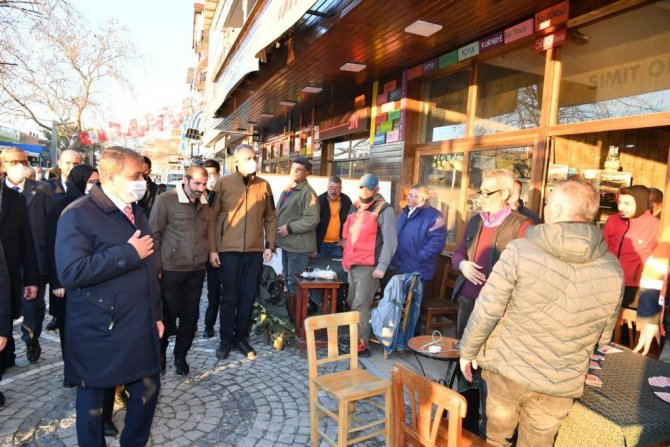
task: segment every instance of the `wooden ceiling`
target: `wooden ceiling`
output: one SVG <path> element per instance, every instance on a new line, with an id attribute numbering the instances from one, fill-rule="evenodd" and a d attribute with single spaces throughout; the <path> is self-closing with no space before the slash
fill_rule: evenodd
<path id="1" fill-rule="evenodd" d="M 216 128 L 234 131 L 248 127 L 251 121 L 263 133 L 277 132 L 284 128 L 296 129 L 301 112 L 305 122 L 309 122 L 312 108 L 316 108 L 317 122 L 342 109 L 342 103 L 346 103 L 344 110 L 353 109 L 353 97 L 361 93 L 367 93 L 366 100 L 370 104 L 370 81 L 398 75 L 401 71 L 469 43 L 483 36 L 533 16 L 535 12 L 557 3 L 557 0 L 328 0 L 318 0 L 306 15 L 278 40 L 279 48 L 274 44 L 267 48 L 267 62 L 260 64 L 260 70 L 249 75 L 217 110 L 217 117 L 223 118 L 223 123 Z M 419 19 L 443 25 L 442 30 L 428 37 L 407 33 L 403 29 Z M 587 0 L 571 3 L 571 17 L 613 2 L 613 0 Z M 339 69 L 347 61 L 367 63 L 367 68 L 359 73 L 344 72 Z M 307 85 L 323 87 L 319 94 L 307 94 L 300 91 Z M 280 106 L 278 102 L 285 99 L 296 101 L 293 107 Z M 261 118 L 261 113 L 272 113 L 274 118 Z M 288 63 L 291 50 L 295 58 Z"/>

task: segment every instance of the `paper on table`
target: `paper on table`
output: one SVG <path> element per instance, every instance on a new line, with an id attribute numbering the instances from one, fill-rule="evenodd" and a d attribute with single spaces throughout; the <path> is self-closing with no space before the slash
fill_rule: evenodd
<path id="1" fill-rule="evenodd" d="M 650 385 L 656 387 L 670 387 L 670 378 L 662 376 L 657 376 L 653 377 L 649 377 L 648 380 Z"/>
<path id="2" fill-rule="evenodd" d="M 592 354 L 590 357 L 591 360 L 596 361 L 604 360 L 605 357 L 602 355 L 596 354 Z"/>
<path id="3" fill-rule="evenodd" d="M 587 374 L 586 377 L 585 383 L 588 385 L 598 387 L 602 387 L 602 383 L 601 379 L 597 376 L 591 374 Z"/>
<path id="4" fill-rule="evenodd" d="M 654 392 L 655 395 L 666 402 L 670 403 L 670 393 L 666 392 Z"/>
<path id="5" fill-rule="evenodd" d="M 602 369 L 600 365 L 595 361 L 591 360 L 589 365 L 589 369 L 597 370 L 601 370 Z"/>
<path id="6" fill-rule="evenodd" d="M 605 354 L 614 353 L 618 353 L 623 352 L 622 350 L 613 346 L 609 345 L 605 345 L 600 348 L 597 350 Z"/>

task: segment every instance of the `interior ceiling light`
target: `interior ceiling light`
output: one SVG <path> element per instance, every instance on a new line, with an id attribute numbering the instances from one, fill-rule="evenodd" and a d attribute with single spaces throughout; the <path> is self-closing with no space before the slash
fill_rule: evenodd
<path id="1" fill-rule="evenodd" d="M 441 25 L 422 20 L 418 20 L 413 23 L 404 29 L 405 32 L 411 33 L 427 37 L 441 30 L 442 30 L 443 26 Z"/>
<path id="2" fill-rule="evenodd" d="M 307 86 L 302 89 L 302 92 L 307 93 L 319 93 L 323 90 L 321 87 Z"/>
<path id="3" fill-rule="evenodd" d="M 355 72 L 359 72 L 365 69 L 366 68 L 366 64 L 354 62 L 348 62 L 346 63 L 340 67 L 340 70 L 345 71 Z"/>
<path id="4" fill-rule="evenodd" d="M 265 112 L 263 113 L 261 113 L 260 116 L 262 118 L 272 118 L 274 116 L 273 113 Z"/>
<path id="5" fill-rule="evenodd" d="M 295 106 L 296 102 L 288 100 L 283 100 L 279 102 L 279 105 L 286 106 L 290 107 Z"/>

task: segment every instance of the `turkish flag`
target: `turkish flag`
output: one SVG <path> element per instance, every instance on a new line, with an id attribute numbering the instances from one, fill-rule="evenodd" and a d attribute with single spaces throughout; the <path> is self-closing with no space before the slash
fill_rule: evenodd
<path id="1" fill-rule="evenodd" d="M 87 132 L 79 132 L 78 134 L 79 140 L 82 145 L 87 145 L 85 146 L 91 145 L 91 141 Z"/>
<path id="2" fill-rule="evenodd" d="M 104 130 L 100 129 L 97 131 L 98 141 L 101 142 L 101 143 L 107 141 L 107 136 Z"/>

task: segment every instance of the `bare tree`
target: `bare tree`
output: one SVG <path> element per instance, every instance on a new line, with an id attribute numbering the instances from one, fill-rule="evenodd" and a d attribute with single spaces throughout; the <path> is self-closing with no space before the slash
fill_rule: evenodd
<path id="1" fill-rule="evenodd" d="M 6 113 L 31 120 L 45 130 L 51 130 L 51 120 L 74 122 L 78 130 L 83 129 L 82 122 L 92 119 L 93 114 L 99 110 L 103 91 L 110 82 L 127 82 L 123 75 L 124 66 L 136 56 L 134 46 L 126 37 L 128 32 L 116 20 L 109 20 L 97 29 L 90 29 L 86 19 L 63 0 L 0 0 L 0 6 L 4 2 L 32 4 L 42 4 L 49 13 L 48 20 L 30 18 L 13 34 L 4 38 L 3 58 L 7 59 L 0 74 L 0 105 Z M 25 11 L 24 15 L 28 17 L 39 16 L 39 12 Z"/>

